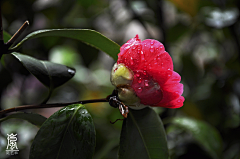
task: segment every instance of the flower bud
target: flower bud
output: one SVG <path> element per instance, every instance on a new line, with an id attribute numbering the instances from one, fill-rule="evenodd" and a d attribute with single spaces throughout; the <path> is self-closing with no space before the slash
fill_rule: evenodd
<path id="1" fill-rule="evenodd" d="M 133 74 L 132 71 L 122 64 L 118 64 L 116 63 L 113 67 L 111 75 L 111 80 L 112 84 L 116 87 L 118 92 L 118 96 L 121 101 L 128 106 L 133 109 L 141 109 L 145 107 L 147 107 L 146 106 L 140 103 L 140 99 L 137 96 L 134 91 L 131 87 L 132 82 L 133 78 Z"/>
<path id="2" fill-rule="evenodd" d="M 111 76 L 111 83 L 116 87 L 118 87 L 118 85 L 124 85 L 131 84 L 133 78 L 133 74 L 127 67 L 122 64 L 119 64 L 115 63 L 112 69 Z"/>

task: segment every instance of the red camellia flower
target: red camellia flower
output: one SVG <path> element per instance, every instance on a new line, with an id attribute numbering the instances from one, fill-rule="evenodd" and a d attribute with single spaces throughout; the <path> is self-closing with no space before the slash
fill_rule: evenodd
<path id="1" fill-rule="evenodd" d="M 125 104 L 124 99 L 127 103 L 131 99 L 129 106 L 136 104 L 139 98 L 141 105 L 147 105 L 156 107 L 177 108 L 183 106 L 184 98 L 182 95 L 183 91 L 183 84 L 179 83 L 181 79 L 180 75 L 173 71 L 173 64 L 172 60 L 170 56 L 165 50 L 163 44 L 156 40 L 148 39 L 141 41 L 137 34 L 136 37 L 131 39 L 120 48 L 120 52 L 118 55 L 118 60 L 113 69 L 112 76 L 115 72 L 118 78 L 111 79 L 112 83 L 116 86 L 120 93 L 119 97 Z M 131 97 L 131 93 L 136 95 L 136 100 Z"/>

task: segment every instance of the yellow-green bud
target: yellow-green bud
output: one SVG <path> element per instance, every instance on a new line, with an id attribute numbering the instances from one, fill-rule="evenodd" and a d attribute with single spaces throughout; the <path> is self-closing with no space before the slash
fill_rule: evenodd
<path id="1" fill-rule="evenodd" d="M 141 104 L 139 98 L 131 87 L 131 85 L 133 78 L 134 75 L 132 71 L 129 69 L 123 64 L 119 64 L 115 63 L 115 64 L 113 67 L 111 75 L 111 81 L 113 85 L 117 88 L 118 94 L 119 99 L 126 105 L 133 109 L 142 109 L 146 107 L 146 105 Z"/>

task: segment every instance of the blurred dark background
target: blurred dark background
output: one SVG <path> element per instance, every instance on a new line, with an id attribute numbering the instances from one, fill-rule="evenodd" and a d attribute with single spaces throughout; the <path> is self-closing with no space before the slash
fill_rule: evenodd
<path id="1" fill-rule="evenodd" d="M 187 116 L 205 121 L 216 128 L 219 132 L 223 140 L 223 159 L 237 159 L 239 155 L 240 130 L 239 126 L 240 120 L 240 38 L 240 22 L 239 18 L 240 6 L 240 0 L 144 0 L 140 1 L 128 0 L 23 0 L 1 0 L 3 25 L 5 31 L 13 35 L 26 20 L 30 21 L 30 25 L 18 41 L 31 32 L 42 29 L 71 28 L 83 28 L 96 30 L 121 45 L 138 33 L 142 40 L 152 38 L 161 41 L 173 59 L 174 70 L 181 75 L 184 86 L 184 96 L 186 100 L 182 108 L 174 110 L 162 108 L 155 108 L 163 120 L 167 117 L 176 116 Z M 25 43 L 19 52 L 43 60 L 47 60 L 76 68 L 77 73 L 72 80 L 55 90 L 49 102 L 69 102 L 87 99 L 103 98 L 110 94 L 114 88 L 110 82 L 110 71 L 115 61 L 104 53 L 76 40 L 54 37 L 45 37 L 31 40 Z M 1 110 L 25 104 L 38 104 L 46 98 L 48 91 L 38 80 L 24 69 L 15 59 L 0 64 L 0 90 Z M 97 145 L 94 159 L 113 159 L 117 158 L 119 139 L 122 121 L 110 125 L 110 121 L 122 118 L 118 110 L 101 103 L 85 105 L 94 119 L 97 135 Z M 6 133 L 13 132 L 18 133 L 19 158 L 28 158 L 29 148 L 38 128 L 24 121 L 11 119 L 1 124 L 0 145 L 0 158 L 5 158 L 6 140 Z M 172 159 L 202 158 L 206 159 L 211 158 L 192 138 L 189 134 L 178 132 L 172 133 L 167 131 L 170 152 Z M 30 110 L 48 117 L 59 109 Z"/>

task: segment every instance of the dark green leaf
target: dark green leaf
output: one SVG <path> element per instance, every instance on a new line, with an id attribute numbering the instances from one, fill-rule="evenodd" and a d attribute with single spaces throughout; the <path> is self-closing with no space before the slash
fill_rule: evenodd
<path id="1" fill-rule="evenodd" d="M 111 56 L 114 60 L 117 60 L 117 55 L 120 51 L 120 46 L 111 40 L 101 34 L 100 33 L 93 30 L 85 29 L 53 29 L 49 30 L 42 30 L 36 31 L 28 35 L 19 43 L 11 50 L 18 50 L 21 45 L 28 40 L 35 38 L 50 36 L 54 36 L 70 38 L 74 39 L 79 40 L 100 50 L 106 53 Z"/>
<path id="2" fill-rule="evenodd" d="M 11 40 L 11 35 L 4 31 L 3 32 L 4 43 L 6 43 L 10 38 Z"/>
<path id="3" fill-rule="evenodd" d="M 47 119 L 47 118 L 39 114 L 27 113 L 16 113 L 14 114 L 8 115 L 7 117 L 0 119 L 0 123 L 4 121 L 12 118 L 16 118 L 26 120 L 31 123 L 39 127 L 41 127 L 41 126 Z"/>
<path id="4" fill-rule="evenodd" d="M 198 120 L 185 117 L 177 117 L 172 120 L 172 122 L 173 124 L 179 127 L 184 129 L 186 131 L 191 133 L 200 146 L 204 148 L 212 157 L 212 158 L 216 159 L 221 158 L 222 146 L 222 140 L 220 135 L 216 129 L 210 125 L 205 122 Z"/>
<path id="5" fill-rule="evenodd" d="M 32 57 L 26 55 L 20 54 L 15 52 L 11 54 L 18 59 L 29 72 L 33 74 L 36 78 L 46 86 L 52 89 L 57 87 L 63 84 L 73 77 L 75 74 L 75 70 L 64 65 L 62 65 L 45 61 L 38 60 Z"/>
<path id="6" fill-rule="evenodd" d="M 122 128 L 121 136 L 120 140 L 119 159 L 134 159 L 132 158 L 141 159 L 168 159 L 169 155 L 168 150 L 166 136 L 164 128 L 161 120 L 157 114 L 150 108 L 145 108 L 141 110 L 130 110 L 128 117 L 124 120 Z"/>
<path id="7" fill-rule="evenodd" d="M 77 158 L 88 159 L 92 158 L 94 152 L 95 146 L 95 131 L 93 121 L 90 115 L 87 111 L 83 105 L 74 104 L 76 105 L 70 105 L 61 109 L 48 118 L 46 122 L 42 126 L 38 132 L 32 144 L 30 152 L 30 159 L 75 159 Z"/>

